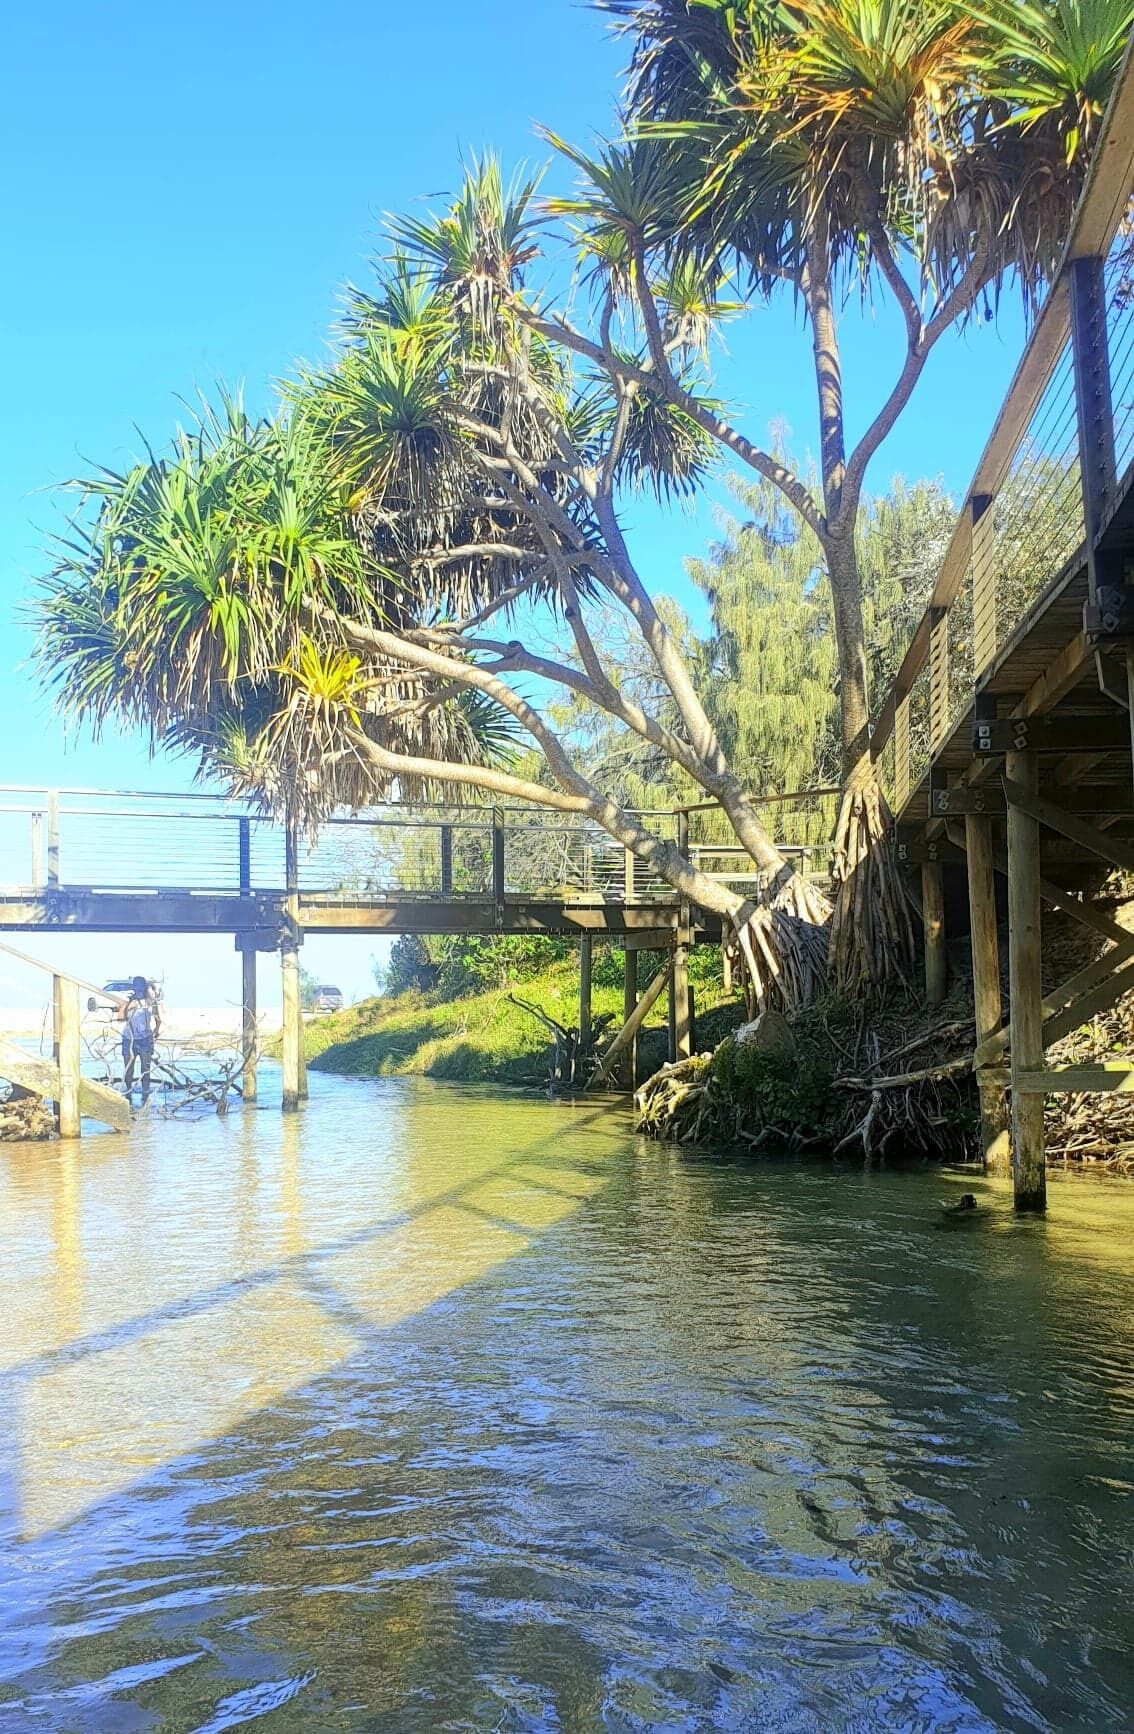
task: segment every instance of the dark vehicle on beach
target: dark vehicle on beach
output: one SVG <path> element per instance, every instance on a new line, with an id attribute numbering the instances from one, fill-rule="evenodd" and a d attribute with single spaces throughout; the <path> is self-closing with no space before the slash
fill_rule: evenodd
<path id="1" fill-rule="evenodd" d="M 342 1009 L 344 1004 L 344 997 L 339 987 L 329 984 L 324 984 L 316 987 L 312 1000 L 311 1010 L 316 1013 L 329 1013 L 336 1012 Z"/>

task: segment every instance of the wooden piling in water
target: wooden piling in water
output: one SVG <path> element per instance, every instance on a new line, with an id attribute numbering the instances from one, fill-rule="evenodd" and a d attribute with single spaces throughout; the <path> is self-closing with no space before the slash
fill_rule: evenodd
<path id="1" fill-rule="evenodd" d="M 281 945 L 282 1001 L 282 1035 L 281 1052 L 283 1076 L 282 1105 L 284 1111 L 295 1111 L 306 1094 L 306 1076 L 303 1052 L 303 1030 L 298 958 L 299 934 L 298 861 L 298 828 L 294 820 L 289 818 L 285 830 L 286 923 Z"/>
<path id="2" fill-rule="evenodd" d="M 991 820 L 987 815 L 967 814 L 964 820 L 970 920 L 970 937 L 973 973 L 975 1030 L 977 1050 L 1000 1030 L 1002 1013 L 995 885 L 995 860 Z M 980 1105 L 982 1159 L 987 1172 L 1007 1174 L 1011 1164 L 1006 1094 L 1001 1080 L 992 1069 L 978 1066 L 977 1077 Z"/>
<path id="3" fill-rule="evenodd" d="M 1010 804 L 1007 813 L 1012 1107 L 1012 1165 L 1016 1210 L 1042 1212 L 1046 1207 L 1044 1096 L 1016 1087 L 1020 1074 L 1041 1072 L 1044 1064 L 1041 968 L 1041 887 L 1039 822 L 1016 804 Z M 1032 751 L 1006 754 L 1006 777 L 1034 794 L 1038 785 L 1038 764 Z"/>
<path id="4" fill-rule="evenodd" d="M 285 942 L 281 950 L 282 1005 L 282 1031 L 281 1054 L 283 1078 L 282 1087 L 282 1107 L 286 1112 L 295 1111 L 300 1100 L 300 1072 L 302 1041 L 302 1017 L 301 1013 L 298 952 L 294 944 Z"/>
<path id="5" fill-rule="evenodd" d="M 579 1015 L 579 1042 L 581 1050 L 585 1050 L 589 1044 L 592 1024 L 592 941 L 590 935 L 583 935 L 580 940 Z"/>
<path id="6" fill-rule="evenodd" d="M 638 1004 L 638 950 L 627 943 L 624 954 L 623 1009 L 623 1026 L 628 1025 Z M 637 1034 L 632 1032 L 625 1049 L 623 1082 L 632 1094 L 636 1090 L 637 1078 Z"/>
<path id="7" fill-rule="evenodd" d="M 939 862 L 925 862 L 922 866 L 922 907 L 923 921 L 925 989 L 927 1005 L 932 1008 L 940 1005 L 945 998 L 947 969 L 945 937 L 943 872 Z"/>
<path id="8" fill-rule="evenodd" d="M 692 1026 L 691 1001 L 688 974 L 688 947 L 683 938 L 679 938 L 673 948 L 671 967 L 670 1005 L 671 1009 L 671 1038 L 672 1056 L 678 1060 L 689 1058 L 692 1052 Z"/>
<path id="9" fill-rule="evenodd" d="M 242 973 L 242 1027 L 241 1038 L 243 1099 L 246 1103 L 255 1102 L 257 1094 L 258 1029 L 257 1024 L 257 954 L 253 946 L 247 944 L 241 953 Z"/>
<path id="10" fill-rule="evenodd" d="M 59 1076 L 59 1099 L 57 1105 L 58 1130 L 61 1137 L 79 1137 L 81 1129 L 80 1084 L 81 1072 L 81 1051 L 79 989 L 77 981 L 56 974 L 53 978 L 53 1053 Z"/>

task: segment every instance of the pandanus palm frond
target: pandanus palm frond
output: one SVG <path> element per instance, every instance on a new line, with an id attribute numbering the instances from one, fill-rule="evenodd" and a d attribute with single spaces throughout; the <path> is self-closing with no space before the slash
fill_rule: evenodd
<path id="1" fill-rule="evenodd" d="M 820 230 L 832 258 L 852 269 L 871 269 L 874 235 L 883 230 L 894 252 L 908 251 L 940 294 L 972 267 L 990 283 L 1014 269 L 1029 299 L 1053 266 L 1081 185 L 1086 155 L 1134 21 L 1134 0 L 794 0 L 783 6 L 726 0 L 610 0 L 608 7 L 636 38 L 630 85 L 633 123 L 671 144 L 684 156 L 687 182 L 684 245 L 707 253 L 726 245 L 754 269 L 793 264 L 804 232 Z"/>
<path id="2" fill-rule="evenodd" d="M 178 714 L 204 715 L 249 682 L 261 681 L 298 646 L 312 613 L 371 610 L 370 592 L 358 548 L 348 532 L 343 491 L 309 432 L 292 424 L 209 418 L 194 434 L 181 433 L 168 457 L 152 457 L 121 475 L 105 472 L 78 485 L 84 503 L 45 586 L 40 613 L 40 661 L 71 713 L 97 725 L 116 713 L 130 722 L 142 717 L 160 734 Z"/>
<path id="3" fill-rule="evenodd" d="M 671 402 L 659 392 L 637 388 L 628 400 L 624 438 L 618 464 L 618 480 L 634 490 L 651 492 L 659 500 L 693 494 L 718 459 L 718 449 L 714 440 L 685 408 Z M 597 400 L 601 405 L 601 430 L 608 436 L 619 416 L 618 406 L 606 396 Z M 708 409 L 721 407 L 697 395 L 694 380 L 680 376 L 683 387 Z M 624 359 L 641 367 L 644 357 L 627 353 Z"/>
<path id="4" fill-rule="evenodd" d="M 492 332 L 502 298 L 522 284 L 525 269 L 538 254 L 536 196 L 542 175 L 522 168 L 505 184 L 498 160 L 489 154 L 470 163 L 459 194 L 442 215 L 421 219 L 404 215 L 391 221 L 390 228 L 398 246 L 429 269 L 438 285 L 451 295 L 454 307 L 477 332 Z"/>

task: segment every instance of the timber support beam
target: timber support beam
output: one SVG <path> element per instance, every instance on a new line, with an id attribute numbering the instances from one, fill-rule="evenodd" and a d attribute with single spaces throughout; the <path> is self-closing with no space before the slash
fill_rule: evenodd
<path id="1" fill-rule="evenodd" d="M 1002 1015 L 994 853 L 991 818 L 976 813 L 966 815 L 965 828 L 977 1057 L 983 1044 L 998 1032 Z M 976 1072 L 980 1105 L 982 1160 L 987 1171 L 1001 1174 L 1009 1172 L 1011 1161 L 1006 1097 L 1002 1078 L 978 1066 Z"/>
<path id="2" fill-rule="evenodd" d="M 1038 820 L 1020 805 L 1011 806 L 1008 815 L 1009 968 L 1012 1033 L 1011 1055 L 1013 1188 L 1016 1210 L 1023 1212 L 1043 1212 L 1046 1207 L 1045 1142 L 1042 1097 L 1018 1088 L 1018 1078 L 1043 1070 L 1041 957 L 1041 882 Z M 1009 753 L 1006 766 L 1009 780 L 1031 795 L 1037 790 L 1038 768 L 1032 751 Z"/>
<path id="3" fill-rule="evenodd" d="M 945 928 L 943 870 L 939 861 L 926 861 L 921 869 L 925 988 L 926 1002 L 931 1009 L 939 1006 L 945 998 L 947 975 Z"/>

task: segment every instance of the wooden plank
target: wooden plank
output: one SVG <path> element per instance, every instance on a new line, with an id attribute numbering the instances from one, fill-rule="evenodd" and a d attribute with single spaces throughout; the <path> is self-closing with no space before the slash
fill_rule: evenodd
<path id="1" fill-rule="evenodd" d="M 1134 1092 L 1134 1066 L 1123 1062 L 1018 1071 L 1013 1076 L 1013 1090 L 1028 1099 L 1039 1098 L 1046 1094 L 1063 1093 L 1085 1093 Z"/>
<path id="2" fill-rule="evenodd" d="M 1056 1023 L 1057 1015 L 1100 985 L 1114 979 L 1119 966 L 1134 955 L 1134 935 L 1128 935 L 1125 945 L 1115 945 L 1101 957 L 1074 974 L 1044 997 L 1042 1004 L 1045 1049 L 1072 1029 L 1076 1028 L 1095 1012 L 1087 1010 L 1065 1028 Z M 985 1038 L 978 1040 L 974 1053 L 974 1066 L 985 1066 L 1000 1058 L 1010 1044 L 1011 1029 L 1008 1025 L 994 1030 Z"/>
<path id="3" fill-rule="evenodd" d="M 1014 1201 L 1017 1211 L 1044 1211 L 1046 1203 L 1045 1144 L 1042 1101 L 1020 1090 L 1019 1075 L 1038 1071 L 1043 1067 L 1041 967 L 1041 884 L 1038 821 L 1018 804 L 1008 810 L 1009 969 L 1012 1034 L 1011 1061 L 1012 1099 L 1012 1158 Z M 1031 792 L 1038 781 L 1037 760 L 1032 753 L 1009 753 L 1007 763 L 1010 780 Z"/>
<path id="4" fill-rule="evenodd" d="M 1021 808 L 1039 822 L 1059 832 L 1091 853 L 1123 869 L 1134 870 L 1134 845 L 1124 844 L 1121 840 L 1099 830 L 1073 815 L 1056 803 L 1024 788 L 1006 776 L 1002 781 L 1006 799 L 1012 806 Z"/>
<path id="5" fill-rule="evenodd" d="M 1023 716 L 1038 715 L 1058 704 L 1078 683 L 1093 661 L 1093 647 L 1089 644 L 1083 631 L 1079 630 L 1034 680 L 1018 709 Z"/>
<path id="6" fill-rule="evenodd" d="M 1134 963 L 1128 963 L 1125 968 L 1118 969 L 1108 979 L 1070 1003 L 1066 1008 L 1047 1019 L 1043 1029 L 1044 1050 L 1079 1028 L 1093 1017 L 1113 1006 L 1118 999 L 1134 989 Z"/>
<path id="7" fill-rule="evenodd" d="M 1067 914 L 1073 920 L 1099 934 L 1120 944 L 1129 940 L 1130 932 L 1070 892 L 1042 877 L 1040 883 L 1043 900 Z"/>
<path id="8" fill-rule="evenodd" d="M 48 1101 L 59 1100 L 60 1081 L 58 1068 L 51 1062 L 29 1055 L 5 1038 L 0 1038 L 0 1076 Z M 79 1090 L 79 1107 L 82 1115 L 120 1131 L 128 1131 L 132 1123 L 132 1115 L 129 1103 L 121 1093 L 91 1079 L 81 1078 Z"/>

